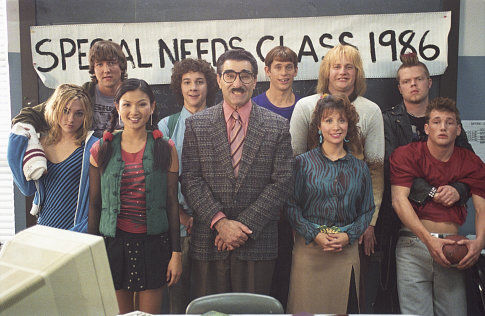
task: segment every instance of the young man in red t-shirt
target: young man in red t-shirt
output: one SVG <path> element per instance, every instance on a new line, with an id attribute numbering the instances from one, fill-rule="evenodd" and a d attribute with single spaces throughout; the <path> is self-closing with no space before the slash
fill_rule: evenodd
<path id="1" fill-rule="evenodd" d="M 437 98 L 430 103 L 426 110 L 425 132 L 428 136 L 427 142 L 416 142 L 397 148 L 390 158 L 392 204 L 404 226 L 401 230 L 396 249 L 397 277 L 399 298 L 402 313 L 407 314 L 434 315 L 466 315 L 466 304 L 465 283 L 463 270 L 472 266 L 478 259 L 481 251 L 485 246 L 485 166 L 478 156 L 466 149 L 454 146 L 455 139 L 461 132 L 459 114 L 454 101 L 446 98 Z M 457 243 L 467 245 L 468 253 L 454 268 L 443 254 L 442 247 L 446 244 L 454 244 L 454 241 L 443 239 L 444 236 L 457 234 L 459 228 L 466 219 L 466 206 L 455 203 L 447 207 L 436 201 L 440 192 L 439 188 L 455 182 L 468 184 L 476 212 L 476 240 L 464 240 Z M 423 178 L 434 187 L 429 194 L 430 201 L 423 205 L 408 200 L 412 183 L 415 178 Z"/>

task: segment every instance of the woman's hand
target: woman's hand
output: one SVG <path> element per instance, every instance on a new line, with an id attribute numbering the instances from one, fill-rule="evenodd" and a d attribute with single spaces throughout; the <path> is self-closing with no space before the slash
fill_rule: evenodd
<path id="1" fill-rule="evenodd" d="M 167 268 L 166 280 L 168 284 L 168 286 L 172 286 L 178 282 L 181 276 L 182 272 L 182 253 L 180 252 L 172 252 L 172 256 Z"/>
<path id="2" fill-rule="evenodd" d="M 345 233 L 334 233 L 328 234 L 320 232 L 315 238 L 314 241 L 321 247 L 323 251 L 334 252 L 338 252 L 342 251 L 343 247 L 349 243 L 349 236 Z"/>
<path id="3" fill-rule="evenodd" d="M 332 237 L 331 243 L 330 241 L 329 246 L 338 248 L 341 250 L 339 250 L 340 252 L 343 248 L 344 247 L 349 244 L 349 237 L 346 232 L 342 232 L 340 233 L 336 233 L 330 234 L 328 235 Z"/>
<path id="4" fill-rule="evenodd" d="M 331 244 L 331 242 L 335 239 L 334 234 L 328 234 L 321 232 L 319 233 L 318 233 L 314 240 L 315 243 L 322 248 L 323 252 L 324 251 L 336 252 L 341 251 L 341 248 L 337 246 Z"/>

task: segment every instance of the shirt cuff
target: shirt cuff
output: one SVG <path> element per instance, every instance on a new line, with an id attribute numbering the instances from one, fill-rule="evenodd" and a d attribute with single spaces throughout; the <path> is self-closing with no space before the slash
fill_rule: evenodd
<path id="1" fill-rule="evenodd" d="M 220 220 L 223 218 L 226 218 L 226 215 L 222 212 L 220 211 L 216 213 L 212 219 L 211 224 L 211 229 L 214 229 L 214 225 Z"/>

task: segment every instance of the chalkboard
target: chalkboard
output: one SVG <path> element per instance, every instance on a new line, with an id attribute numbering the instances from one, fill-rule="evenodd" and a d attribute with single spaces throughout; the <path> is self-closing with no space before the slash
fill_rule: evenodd
<path id="1" fill-rule="evenodd" d="M 86 0 L 81 2 L 72 0 L 36 0 L 36 15 L 37 25 L 96 23 L 137 22 L 161 22 L 195 20 L 264 18 L 279 17 L 335 16 L 340 15 L 398 13 L 427 12 L 449 10 L 445 1 L 434 0 L 424 1 L 417 0 L 403 1 L 371 0 L 365 1 L 343 0 L 309 1 L 275 0 L 260 1 L 256 0 L 227 1 L 223 0 L 180 0 L 176 1 L 164 0 L 108 0 L 102 1 Z M 375 102 L 383 109 L 390 107 L 400 102 L 400 96 L 394 79 L 367 79 L 368 88 L 365 96 Z M 159 112 L 162 117 L 180 110 L 180 105 L 177 105 L 168 85 L 153 85 Z M 297 77 L 293 87 L 295 92 L 301 96 L 306 96 L 315 93 L 316 80 L 297 81 Z M 442 94 L 440 87 L 442 81 L 440 77 L 434 77 L 430 96 L 435 97 Z M 451 47 L 457 46 L 457 39 L 450 38 L 450 68 L 456 68 L 456 62 L 457 52 L 451 51 Z M 39 101 L 46 100 L 52 92 L 39 81 Z M 269 86 L 269 82 L 259 82 L 255 88 L 254 96 L 266 90 Z M 222 97 L 219 91 L 215 101 L 220 102 Z M 456 72 L 454 80 L 456 83 Z"/>

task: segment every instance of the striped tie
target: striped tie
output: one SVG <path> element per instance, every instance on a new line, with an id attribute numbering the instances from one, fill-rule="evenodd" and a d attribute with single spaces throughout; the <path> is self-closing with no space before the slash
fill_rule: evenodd
<path id="1" fill-rule="evenodd" d="M 231 156 L 234 172 L 235 177 L 239 176 L 238 175 L 239 164 L 242 156 L 242 150 L 244 139 L 244 132 L 239 114 L 236 110 L 232 114 L 234 124 L 231 130 L 230 137 Z"/>

